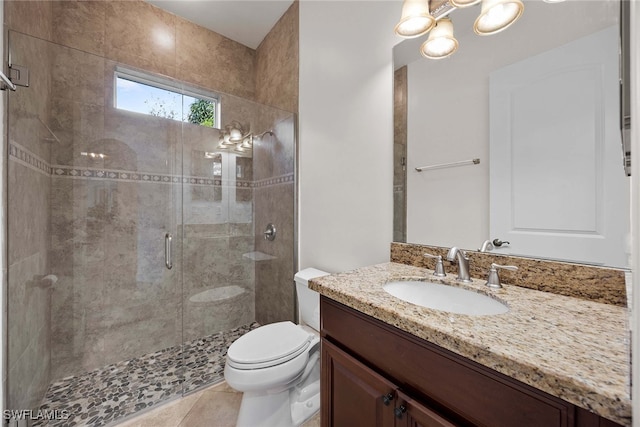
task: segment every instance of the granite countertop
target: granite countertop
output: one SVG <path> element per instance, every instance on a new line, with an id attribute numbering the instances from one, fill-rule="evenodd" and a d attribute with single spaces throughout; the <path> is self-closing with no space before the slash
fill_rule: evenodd
<path id="1" fill-rule="evenodd" d="M 474 279 L 472 284 L 458 284 L 453 274 L 443 278 L 432 277 L 432 270 L 394 263 L 385 263 L 313 279 L 308 286 L 323 295 L 398 328 L 511 377 L 623 425 L 631 425 L 629 325 L 627 308 L 504 284 L 504 288 L 495 290 L 484 286 L 485 280 Z M 467 288 L 491 296 L 508 305 L 509 311 L 505 314 L 485 316 L 472 316 L 450 313 L 426 308 L 402 301 L 386 293 L 382 288 L 385 283 L 400 279 L 423 280 Z"/>

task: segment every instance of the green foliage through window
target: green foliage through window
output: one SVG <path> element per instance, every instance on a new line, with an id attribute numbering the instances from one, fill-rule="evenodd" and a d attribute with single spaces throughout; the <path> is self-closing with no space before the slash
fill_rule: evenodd
<path id="1" fill-rule="evenodd" d="M 198 124 L 207 127 L 214 127 L 215 121 L 215 112 L 216 106 L 214 102 L 207 100 L 202 99 L 198 99 L 189 106 L 189 112 L 187 118 L 190 123 Z"/>
<path id="2" fill-rule="evenodd" d="M 118 70 L 116 74 L 116 108 L 157 117 L 191 123 L 212 128 L 219 127 L 217 121 L 218 105 L 219 99 L 213 94 L 201 93 L 196 89 L 177 87 L 175 82 L 151 76 L 147 76 L 140 72 L 127 70 L 126 71 Z"/>

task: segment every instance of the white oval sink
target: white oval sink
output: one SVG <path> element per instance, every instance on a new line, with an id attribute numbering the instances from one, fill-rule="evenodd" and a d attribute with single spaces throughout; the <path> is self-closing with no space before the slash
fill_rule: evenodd
<path id="1" fill-rule="evenodd" d="M 500 314 L 508 312 L 508 307 L 502 303 L 488 296 L 469 290 L 457 287 L 423 281 L 396 281 L 387 283 L 382 288 L 391 295 L 404 301 L 421 306 L 437 310 L 460 314 L 471 315 L 489 315 Z"/>

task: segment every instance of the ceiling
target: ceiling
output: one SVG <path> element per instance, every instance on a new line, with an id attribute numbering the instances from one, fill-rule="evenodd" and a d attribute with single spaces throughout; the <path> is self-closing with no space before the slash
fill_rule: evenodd
<path id="1" fill-rule="evenodd" d="M 156 6 L 227 37 L 251 48 L 256 49 L 267 34 L 293 2 L 293 0 L 146 0 Z"/>

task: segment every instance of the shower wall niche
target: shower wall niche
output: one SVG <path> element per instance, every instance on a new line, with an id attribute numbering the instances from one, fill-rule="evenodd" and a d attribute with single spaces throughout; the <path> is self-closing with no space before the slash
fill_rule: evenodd
<path id="1" fill-rule="evenodd" d="M 157 369 L 171 373 L 152 403 L 201 387 L 221 377 L 226 343 L 213 351 L 207 345 L 229 332 L 253 327 L 253 321 L 293 320 L 295 114 L 254 102 L 255 51 L 142 2 L 5 2 L 11 60 L 30 69 L 31 85 L 8 95 L 8 196 L 9 284 L 7 409 L 36 409 L 64 384 L 83 384 L 109 372 L 146 360 L 171 360 L 171 366 L 158 363 Z M 254 141 L 253 150 L 239 152 L 234 146 L 219 148 L 221 130 L 169 118 L 170 114 L 143 114 L 115 108 L 115 73 L 124 67 L 167 83 L 178 92 L 199 91 L 217 96 L 220 103 L 219 127 L 236 120 L 255 135 L 272 130 Z M 151 37 L 151 28 L 163 28 L 173 37 L 171 50 Z M 265 242 L 261 234 L 267 222 L 278 223 L 278 240 Z M 167 234 L 171 235 L 171 269 L 166 266 Z M 150 404 L 132 401 L 131 410 Z M 193 360 L 203 362 L 193 369 Z M 177 118 L 189 113 L 179 110 Z"/>

